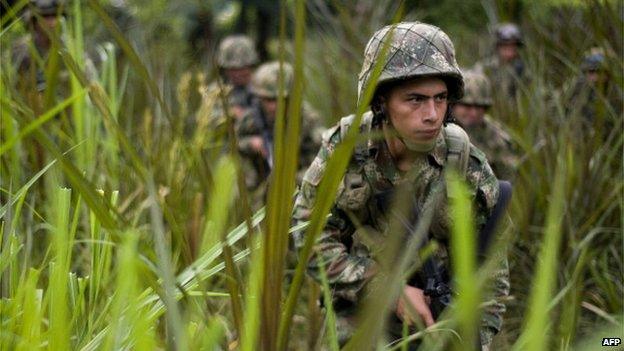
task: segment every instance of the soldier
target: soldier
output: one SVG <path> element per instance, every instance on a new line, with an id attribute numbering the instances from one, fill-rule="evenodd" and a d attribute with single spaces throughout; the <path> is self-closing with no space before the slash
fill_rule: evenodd
<path id="1" fill-rule="evenodd" d="M 250 84 L 255 65 L 258 63 L 258 56 L 252 40 L 248 37 L 244 35 L 233 35 L 225 38 L 220 44 L 217 53 L 216 61 L 224 81 L 224 88 L 227 94 L 229 106 L 232 116 L 238 120 L 242 117 L 246 110 L 252 105 L 253 99 L 250 89 Z M 200 109 L 199 118 L 206 118 L 202 115 L 206 113 L 212 114 L 207 119 L 215 120 L 217 125 L 220 124 L 225 116 L 222 110 L 222 105 L 219 99 L 214 100 L 219 94 L 219 85 L 215 82 L 205 88 L 201 88 L 201 93 L 204 100 Z M 209 101 L 211 106 L 206 109 L 206 105 Z"/>
<path id="2" fill-rule="evenodd" d="M 580 111 L 583 117 L 582 123 L 586 125 L 581 129 L 593 132 L 593 124 L 599 111 L 598 106 L 607 102 L 614 106 L 618 106 L 617 101 L 614 97 L 619 95 L 614 90 L 609 78 L 608 72 L 605 66 L 605 55 L 604 50 L 596 47 L 591 49 L 586 53 L 580 66 L 581 74 L 576 80 L 572 95 L 572 98 L 568 107 L 571 112 L 574 109 Z M 602 100 L 600 96 L 607 98 Z"/>
<path id="3" fill-rule="evenodd" d="M 518 83 L 526 78 L 524 63 L 520 55 L 520 49 L 524 44 L 521 31 L 517 25 L 512 23 L 504 23 L 497 26 L 495 30 L 495 54 L 478 62 L 475 66 L 475 70 L 485 73 L 490 79 L 494 87 L 508 96 L 514 98 L 518 88 Z"/>
<path id="4" fill-rule="evenodd" d="M 19 85 L 22 90 L 42 92 L 46 87 L 46 83 L 44 75 L 44 68 L 47 61 L 49 51 L 54 43 L 51 35 L 58 31 L 60 23 L 60 17 L 65 17 L 64 2 L 60 0 L 31 0 L 29 6 L 24 15 L 24 19 L 29 29 L 29 34 L 18 39 L 12 48 L 12 59 L 17 69 L 18 75 L 20 76 Z"/>
<path id="5" fill-rule="evenodd" d="M 327 278 L 334 295 L 333 305 L 338 317 L 337 323 L 340 342 L 345 344 L 357 323 L 356 314 L 363 298 L 375 288 L 374 282 L 380 266 L 379 255 L 390 235 L 405 235 L 401 233 L 388 233 L 389 222 L 384 203 L 384 195 L 405 187 L 415 206 L 414 212 L 420 213 L 427 208 L 435 210 L 428 232 L 429 238 L 440 243 L 436 256 L 448 266 L 450 227 L 445 198 L 429 207 L 431 200 L 444 194 L 444 172 L 452 166 L 465 175 L 476 211 L 475 222 L 481 230 L 499 203 L 499 184 L 482 152 L 470 143 L 466 133 L 456 125 L 446 123 L 448 104 L 461 98 L 463 94 L 463 78 L 456 62 L 453 44 L 447 35 L 437 27 L 419 22 L 405 22 L 382 28 L 372 36 L 364 52 L 364 63 L 359 77 L 358 98 L 362 102 L 364 89 L 371 83 L 371 76 L 383 46 L 388 48 L 375 89 L 370 111 L 364 115 L 360 131 L 368 134 L 368 140 L 356 146 L 325 227 L 315 245 L 308 266 L 308 273 L 317 281 L 321 280 L 320 266 L 324 264 Z M 310 219 L 316 195 L 328 161 L 355 117 L 347 116 L 324 134 L 320 151 L 305 174 L 295 203 L 294 218 L 298 223 Z M 399 319 L 412 326 L 416 321 L 409 319 L 408 303 L 428 327 L 434 323 L 434 316 L 425 296 L 426 287 L 422 285 L 422 272 L 417 272 L 402 289 L 403 298 L 398 299 L 388 329 L 389 334 L 395 339 L 400 338 L 402 326 Z M 485 311 L 480 328 L 480 342 L 486 350 L 492 338 L 500 329 L 505 306 L 496 299 Z M 499 252 L 501 264 L 493 277 L 494 297 L 499 298 L 509 294 L 508 273 L 505 255 Z M 295 233 L 295 244 L 300 247 L 303 240 L 301 233 Z M 372 137 L 379 134 L 383 136 L 380 140 Z"/>
<path id="6" fill-rule="evenodd" d="M 472 143 L 485 153 L 496 176 L 500 179 L 512 179 L 516 163 L 516 156 L 514 155 L 511 138 L 497 122 L 487 113 L 492 104 L 492 95 L 490 83 L 486 76 L 478 72 L 464 71 L 465 94 L 463 98 L 453 106 L 453 116 L 469 135 Z"/>
<path id="7" fill-rule="evenodd" d="M 245 172 L 247 184 L 250 189 L 258 188 L 267 178 L 273 166 L 273 136 L 274 124 L 276 117 L 279 92 L 278 86 L 279 82 L 280 62 L 274 61 L 260 66 L 253 76 L 251 90 L 257 100 L 242 118 L 237 129 L 239 149 L 243 156 L 253 164 L 253 169 Z M 301 139 L 300 148 L 298 181 L 302 178 L 303 172 L 310 164 L 319 148 L 322 132 L 317 114 L 304 102 L 302 112 Z M 293 70 L 290 64 L 284 63 L 282 68 L 284 76 L 283 82 L 285 89 L 283 93 L 285 100 L 285 111 L 288 111 L 288 98 L 293 82 Z"/>

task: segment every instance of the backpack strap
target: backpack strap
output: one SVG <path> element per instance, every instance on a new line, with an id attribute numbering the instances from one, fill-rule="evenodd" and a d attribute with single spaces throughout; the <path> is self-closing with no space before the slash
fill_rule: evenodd
<path id="1" fill-rule="evenodd" d="M 444 128 L 446 141 L 448 150 L 447 153 L 447 160 L 449 165 L 457 170 L 461 175 L 465 175 L 467 172 L 470 153 L 470 149 L 471 143 L 468 135 L 462 128 L 455 124 L 449 123 Z"/>
<path id="2" fill-rule="evenodd" d="M 355 115 L 351 115 L 344 117 L 340 120 L 339 125 L 341 140 L 345 139 L 350 126 L 352 125 L 355 119 Z M 362 117 L 360 127 L 360 133 L 368 133 L 371 131 L 372 127 L 373 114 L 370 111 L 365 113 Z"/>
<path id="3" fill-rule="evenodd" d="M 362 142 L 356 144 L 354 151 L 354 159 L 357 164 L 362 168 L 365 161 L 367 149 L 367 143 L 360 143 Z M 371 132 L 372 126 L 373 115 L 370 111 L 365 113 L 362 117 L 359 129 L 359 133 L 365 135 Z M 341 141 L 345 139 L 349 129 L 353 123 L 355 119 L 355 115 L 349 115 L 349 116 L 342 118 L 339 123 L 339 130 L 341 138 Z"/>

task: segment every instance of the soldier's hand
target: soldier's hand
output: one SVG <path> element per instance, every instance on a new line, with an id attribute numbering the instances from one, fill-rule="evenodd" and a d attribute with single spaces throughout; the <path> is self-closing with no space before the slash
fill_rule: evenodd
<path id="1" fill-rule="evenodd" d="M 257 154 L 261 155 L 266 158 L 268 156 L 266 152 L 266 150 L 264 146 L 264 141 L 262 137 L 256 136 L 252 136 L 249 141 L 251 149 Z"/>
<path id="2" fill-rule="evenodd" d="M 427 328 L 435 323 L 425 295 L 423 290 L 412 286 L 406 285 L 403 289 L 402 294 L 399 298 L 397 305 L 396 312 L 397 316 L 402 320 L 407 322 L 408 325 L 413 325 L 415 321 L 413 319 L 410 315 L 410 310 L 407 306 L 407 304 L 411 304 L 411 308 L 415 311 L 425 324 Z"/>

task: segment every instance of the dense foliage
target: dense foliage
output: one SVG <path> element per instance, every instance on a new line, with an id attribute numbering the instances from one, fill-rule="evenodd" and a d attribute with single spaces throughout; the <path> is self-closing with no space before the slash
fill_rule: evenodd
<path id="1" fill-rule="evenodd" d="M 196 114 L 201 99 L 197 89 L 206 85 L 215 74 L 211 56 L 219 37 L 234 30 L 242 6 L 237 2 L 216 1 L 209 9 L 187 2 L 131 0 L 121 7 L 95 0 L 69 2 L 66 18 L 43 72 L 49 83 L 41 94 L 20 89 L 20 78 L 11 62 L 13 44 L 29 30 L 13 11 L 3 12 L 1 20 L 0 121 L 0 350 L 65 349 L 257 349 L 335 347 L 334 315 L 316 305 L 318 294 L 330 294 L 326 284 L 320 288 L 304 279 L 303 267 L 287 249 L 296 160 L 289 156 L 288 145 L 297 144 L 299 123 L 290 123 L 276 134 L 276 167 L 266 209 L 251 214 L 237 158 L 227 136 L 210 129 Z M 623 41 L 624 8 L 618 1 L 481 1 L 406 1 L 403 7 L 392 1 L 314 1 L 284 1 L 266 45 L 270 56 L 294 63 L 296 87 L 291 101 L 308 100 L 329 126 L 342 116 L 355 112 L 357 79 L 365 43 L 376 29 L 397 19 L 422 20 L 440 26 L 454 39 L 461 67 L 468 67 L 492 50 L 491 25 L 499 20 L 517 20 L 525 32 L 524 56 L 530 78 L 511 103 L 495 105 L 491 114 L 508 129 L 521 154 L 510 217 L 511 225 L 500 236 L 509 249 L 512 289 L 504 329 L 495 344 L 501 349 L 596 349 L 603 337 L 622 337 L 624 299 L 622 134 Z M 598 46 L 606 52 L 608 85 L 597 93 L 594 118 L 587 121 L 575 89 L 581 73 L 579 66 L 588 49 Z M 354 134 L 334 155 L 307 235 L 319 233 L 356 140 Z M 208 43 L 197 53 L 188 41 L 197 12 L 213 15 Z M 459 313 L 422 334 L 468 335 Z M 360 336 L 365 345 L 380 332 L 377 323 L 366 324 Z M 365 312 L 374 317 L 387 308 L 382 297 Z M 487 275 L 487 268 L 465 272 L 467 279 Z M 457 310 L 478 308 L 463 300 Z M 19 10 L 29 1 L 15 1 L 11 9 Z"/>

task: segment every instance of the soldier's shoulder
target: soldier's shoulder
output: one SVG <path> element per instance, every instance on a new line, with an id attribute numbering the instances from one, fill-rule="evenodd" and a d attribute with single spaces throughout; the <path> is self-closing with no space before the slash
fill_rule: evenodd
<path id="1" fill-rule="evenodd" d="M 491 55 L 493 56 L 488 56 L 483 58 L 476 63 L 475 64 L 472 69 L 477 72 L 482 73 L 487 73 L 485 72 L 496 67 L 499 65 L 499 61 L 495 55 Z"/>
<path id="2" fill-rule="evenodd" d="M 31 36 L 30 34 L 25 34 L 15 39 L 11 46 L 13 50 L 20 48 L 21 49 L 26 49 L 27 51 L 30 42 L 32 41 Z"/>
<path id="3" fill-rule="evenodd" d="M 30 44 L 31 40 L 30 35 L 23 35 L 14 41 L 11 46 L 11 58 L 14 63 L 20 63 L 28 58 L 30 54 L 29 49 Z"/>
<path id="4" fill-rule="evenodd" d="M 470 158 L 475 164 L 477 167 L 481 167 L 488 162 L 486 154 L 480 149 L 472 143 L 471 143 L 469 152 Z"/>
<path id="5" fill-rule="evenodd" d="M 339 142 L 345 138 L 348 131 L 355 121 L 356 115 L 352 114 L 341 118 L 337 124 L 327 130 L 323 135 L 323 142 L 331 142 L 329 141 Z M 372 124 L 373 114 L 369 111 L 362 115 L 359 127 L 361 132 L 366 132 L 371 130 Z"/>
<path id="6" fill-rule="evenodd" d="M 200 93 L 206 97 L 207 96 L 217 96 L 220 92 L 222 88 L 226 94 L 230 92 L 232 90 L 232 86 L 224 82 L 223 84 L 218 84 L 217 80 L 212 80 L 208 85 L 203 87 L 200 89 Z"/>
<path id="7" fill-rule="evenodd" d="M 510 134 L 509 134 L 504 126 L 487 114 L 485 117 L 485 122 L 486 126 L 490 132 L 491 136 L 492 137 L 503 143 L 511 145 L 512 143 L 512 138 Z"/>

